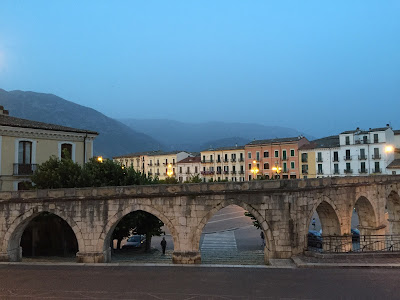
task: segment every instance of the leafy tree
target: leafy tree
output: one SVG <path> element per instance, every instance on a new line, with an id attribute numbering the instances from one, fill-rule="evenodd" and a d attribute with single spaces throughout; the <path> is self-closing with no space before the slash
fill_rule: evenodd
<path id="1" fill-rule="evenodd" d="M 188 178 L 184 183 L 201 183 L 202 181 L 202 179 L 201 179 L 199 174 L 195 175 L 193 175 Z"/>
<path id="2" fill-rule="evenodd" d="M 158 181 L 160 182 L 158 183 L 165 184 L 177 184 L 178 182 L 178 180 L 174 177 L 167 177 L 166 179 Z"/>
<path id="3" fill-rule="evenodd" d="M 260 224 L 254 216 L 250 213 L 246 211 L 244 214 L 245 216 L 249 217 L 253 220 L 253 224 L 257 229 L 261 229 L 261 225 Z"/>

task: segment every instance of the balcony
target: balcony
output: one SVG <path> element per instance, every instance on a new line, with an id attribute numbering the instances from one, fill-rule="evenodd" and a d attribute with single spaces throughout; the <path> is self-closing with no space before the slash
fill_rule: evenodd
<path id="1" fill-rule="evenodd" d="M 369 140 L 367 139 L 364 139 L 360 140 L 355 140 L 355 144 L 369 144 Z"/>
<path id="2" fill-rule="evenodd" d="M 240 162 L 244 162 L 244 158 L 239 158 L 238 162 L 239 161 Z"/>
<path id="3" fill-rule="evenodd" d="M 339 158 L 337 157 L 333 157 L 332 161 L 335 162 L 339 162 Z"/>
<path id="4" fill-rule="evenodd" d="M 221 159 L 217 159 L 216 162 L 217 163 L 221 163 L 223 161 Z"/>
<path id="5" fill-rule="evenodd" d="M 160 163 L 154 163 L 154 166 L 160 166 Z"/>
<path id="6" fill-rule="evenodd" d="M 282 173 L 288 173 L 289 171 L 289 169 L 282 169 Z"/>
<path id="7" fill-rule="evenodd" d="M 160 174 L 161 173 L 157 172 L 156 171 L 155 176 L 160 176 Z"/>
<path id="8" fill-rule="evenodd" d="M 334 170 L 333 174 L 336 175 L 340 174 L 339 170 L 337 169 L 338 170 Z"/>
<path id="9" fill-rule="evenodd" d="M 228 163 L 229 161 L 229 159 L 224 159 L 223 161 L 224 163 Z"/>
<path id="10" fill-rule="evenodd" d="M 217 174 L 222 174 L 222 171 L 221 170 L 217 170 L 216 173 Z"/>
<path id="11" fill-rule="evenodd" d="M 215 172 L 213 171 L 201 171 L 201 174 L 204 175 L 214 175 Z"/>
<path id="12" fill-rule="evenodd" d="M 318 170 L 317 173 L 319 175 L 323 175 L 324 174 L 322 170 Z"/>
<path id="13" fill-rule="evenodd" d="M 153 166 L 153 164 L 151 163 L 149 163 L 148 166 Z"/>
<path id="14" fill-rule="evenodd" d="M 215 161 L 211 159 L 209 160 L 203 160 L 200 162 L 205 163 L 212 163 Z"/>
<path id="15" fill-rule="evenodd" d="M 302 174 L 305 175 L 309 174 L 308 173 L 308 170 L 302 170 Z"/>
<path id="16" fill-rule="evenodd" d="M 367 169 L 365 168 L 360 169 L 358 170 L 360 174 L 364 174 L 367 173 Z"/>
<path id="17" fill-rule="evenodd" d="M 239 174 L 244 174 L 244 170 L 240 170 L 242 171 L 238 171 Z"/>
<path id="18" fill-rule="evenodd" d="M 236 171 L 231 171 L 231 174 L 236 174 Z"/>
<path id="19" fill-rule="evenodd" d="M 382 173 L 382 169 L 380 168 L 375 168 L 371 171 L 374 173 Z"/>
<path id="20" fill-rule="evenodd" d="M 191 173 L 192 172 L 188 171 L 184 174 L 190 175 Z"/>
<path id="21" fill-rule="evenodd" d="M 232 158 L 231 161 L 232 162 L 236 162 L 236 158 Z"/>
<path id="22" fill-rule="evenodd" d="M 301 159 L 302 163 L 307 163 L 308 162 L 308 158 L 303 158 Z"/>
<path id="23" fill-rule="evenodd" d="M 375 160 L 380 160 L 381 159 L 381 155 L 377 154 L 379 155 L 372 155 L 372 159 Z"/>
<path id="24" fill-rule="evenodd" d="M 353 170 L 351 169 L 344 169 L 344 173 L 347 174 L 352 174 L 353 172 Z"/>
<path id="25" fill-rule="evenodd" d="M 344 156 L 344 160 L 347 161 L 348 161 L 352 160 L 351 156 Z"/>
<path id="26" fill-rule="evenodd" d="M 320 162 L 322 163 L 323 162 L 322 158 L 317 158 L 318 159 L 315 161 Z"/>
<path id="27" fill-rule="evenodd" d="M 13 173 L 13 175 L 21 176 L 26 175 L 32 175 L 35 170 L 36 172 L 37 166 L 37 164 L 14 164 Z"/>
<path id="28" fill-rule="evenodd" d="M 224 171 L 222 172 L 226 175 L 229 174 L 229 171 Z"/>
<path id="29" fill-rule="evenodd" d="M 366 155 L 359 155 L 358 158 L 360 160 L 366 160 L 367 159 Z"/>

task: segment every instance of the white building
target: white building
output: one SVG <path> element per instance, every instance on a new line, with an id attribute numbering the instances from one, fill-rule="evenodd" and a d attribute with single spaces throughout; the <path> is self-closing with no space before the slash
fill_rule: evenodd
<path id="1" fill-rule="evenodd" d="M 177 166 L 177 172 L 176 177 L 179 182 L 184 182 L 188 180 L 192 177 L 199 175 L 200 177 L 201 165 L 201 159 L 200 155 L 195 157 L 188 157 L 180 161 L 178 161 Z"/>

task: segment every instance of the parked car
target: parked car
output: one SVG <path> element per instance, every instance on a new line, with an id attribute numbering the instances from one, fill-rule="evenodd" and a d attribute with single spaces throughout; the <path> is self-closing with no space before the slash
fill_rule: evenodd
<path id="1" fill-rule="evenodd" d="M 352 241 L 355 242 L 360 242 L 360 231 L 356 228 L 352 228 L 351 231 L 352 237 Z"/>
<path id="2" fill-rule="evenodd" d="M 134 235 L 130 237 L 129 237 L 126 243 L 122 246 L 122 250 L 123 249 L 139 248 L 142 247 L 144 245 L 146 240 L 145 235 Z"/>
<path id="3" fill-rule="evenodd" d="M 307 237 L 308 239 L 308 247 L 318 248 L 322 248 L 322 237 L 320 232 L 315 230 L 310 230 Z"/>

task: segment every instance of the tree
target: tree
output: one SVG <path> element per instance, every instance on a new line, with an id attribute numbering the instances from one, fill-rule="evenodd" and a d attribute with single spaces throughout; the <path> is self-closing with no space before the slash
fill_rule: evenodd
<path id="1" fill-rule="evenodd" d="M 201 183 L 202 181 L 202 179 L 201 179 L 199 174 L 195 175 L 193 175 L 188 178 L 184 183 Z"/>
<path id="2" fill-rule="evenodd" d="M 252 214 L 246 211 L 244 214 L 245 216 L 250 217 L 253 221 L 253 225 L 258 229 L 262 229 L 259 222 L 258 221 Z"/>

